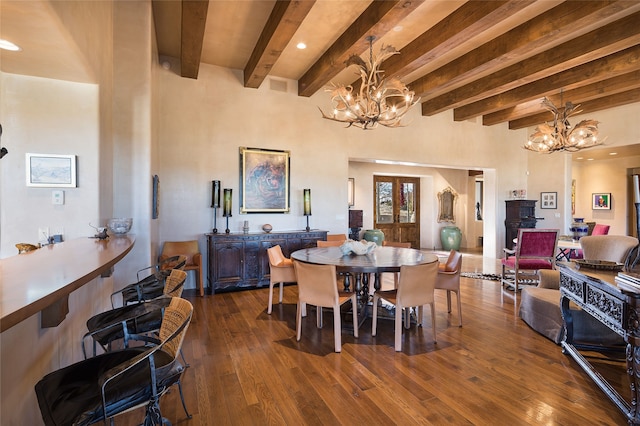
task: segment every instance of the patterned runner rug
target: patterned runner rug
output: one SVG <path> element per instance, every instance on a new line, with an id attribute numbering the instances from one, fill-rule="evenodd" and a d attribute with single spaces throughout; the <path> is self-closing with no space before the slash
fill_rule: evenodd
<path id="1" fill-rule="evenodd" d="M 494 281 L 500 281 L 500 275 L 492 274 L 475 273 L 465 272 L 461 272 L 461 277 L 476 279 L 480 279 Z"/>

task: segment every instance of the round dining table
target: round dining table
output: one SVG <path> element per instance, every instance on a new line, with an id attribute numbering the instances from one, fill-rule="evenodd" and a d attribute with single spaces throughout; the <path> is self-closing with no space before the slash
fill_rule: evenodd
<path id="1" fill-rule="evenodd" d="M 345 255 L 339 247 L 320 247 L 301 249 L 290 254 L 291 259 L 312 264 L 332 265 L 336 266 L 336 271 L 344 277 L 344 291 L 354 291 L 358 294 L 358 298 L 360 323 L 369 316 L 370 295 L 369 290 L 369 275 L 374 273 L 374 288 L 380 291 L 380 274 L 385 272 L 398 273 L 403 265 L 415 265 L 438 262 L 438 258 L 435 254 L 415 249 L 386 246 L 377 246 L 373 252 L 363 255 L 349 254 Z M 356 280 L 351 290 L 351 277 Z"/>
<path id="2" fill-rule="evenodd" d="M 337 272 L 344 275 L 344 281 L 345 291 L 349 291 L 351 286 L 351 276 L 355 278 L 354 290 L 359 292 L 364 297 L 368 297 L 369 274 L 374 274 L 375 279 L 374 286 L 375 290 L 380 290 L 380 273 L 387 272 L 399 272 L 402 265 L 415 265 L 438 262 L 438 258 L 435 254 L 415 249 L 384 246 L 379 246 L 369 254 L 362 255 L 350 254 L 344 255 L 339 247 L 319 247 L 302 249 L 291 253 L 290 257 L 297 261 L 315 264 L 335 265 Z"/>

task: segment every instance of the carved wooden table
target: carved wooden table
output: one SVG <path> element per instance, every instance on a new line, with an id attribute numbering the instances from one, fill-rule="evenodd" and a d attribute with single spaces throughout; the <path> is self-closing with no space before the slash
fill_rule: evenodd
<path id="1" fill-rule="evenodd" d="M 640 388 L 640 293 L 624 290 L 617 286 L 614 279 L 618 272 L 603 271 L 583 268 L 579 270 L 575 268 L 575 264 L 558 263 L 561 275 L 560 282 L 561 308 L 567 335 L 562 342 L 563 353 L 570 355 L 585 371 L 589 376 L 628 418 L 629 424 L 640 425 L 640 415 L 638 407 Z M 571 301 L 622 337 L 626 343 L 626 362 L 630 388 L 631 399 L 629 403 L 590 363 L 579 351 L 584 350 L 597 350 L 603 348 L 594 345 L 582 344 L 574 341 L 572 315 L 568 305 Z"/>

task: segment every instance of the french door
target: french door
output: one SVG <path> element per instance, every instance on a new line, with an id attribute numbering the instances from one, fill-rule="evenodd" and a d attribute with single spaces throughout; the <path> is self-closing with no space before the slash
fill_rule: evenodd
<path id="1" fill-rule="evenodd" d="M 419 184 L 420 178 L 391 176 L 374 176 L 374 228 L 383 230 L 386 241 L 399 242 L 410 242 L 412 248 L 420 248 L 420 224 L 419 197 L 420 191 Z"/>

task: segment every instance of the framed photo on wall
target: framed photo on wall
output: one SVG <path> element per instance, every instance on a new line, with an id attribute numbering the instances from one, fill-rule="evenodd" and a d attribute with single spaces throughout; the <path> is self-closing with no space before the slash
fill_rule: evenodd
<path id="1" fill-rule="evenodd" d="M 541 209 L 557 209 L 557 192 L 541 192 L 541 201 L 540 205 Z"/>
<path id="2" fill-rule="evenodd" d="M 76 155 L 40 154 L 26 153 L 26 185 L 32 187 L 76 187 Z"/>
<path id="3" fill-rule="evenodd" d="M 611 210 L 611 193 L 592 193 L 592 210 L 600 210 L 602 209 L 607 210 Z"/>
<path id="4" fill-rule="evenodd" d="M 254 148 L 240 147 L 240 213 L 288 213 L 290 209 L 290 152 L 286 151 Z"/>

